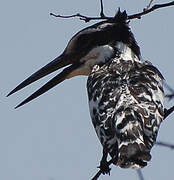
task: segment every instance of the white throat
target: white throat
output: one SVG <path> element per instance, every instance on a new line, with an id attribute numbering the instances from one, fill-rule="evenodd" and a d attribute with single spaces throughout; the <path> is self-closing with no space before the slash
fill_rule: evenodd
<path id="1" fill-rule="evenodd" d="M 115 46 L 120 52 L 121 54 L 120 53 L 120 58 L 126 61 L 128 60 L 135 61 L 140 61 L 140 59 L 136 56 L 138 55 L 134 55 L 136 54 L 125 44 L 121 42 L 117 42 Z"/>

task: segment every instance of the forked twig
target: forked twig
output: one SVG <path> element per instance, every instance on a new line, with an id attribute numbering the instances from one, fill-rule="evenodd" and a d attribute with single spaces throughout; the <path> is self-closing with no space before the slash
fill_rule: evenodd
<path id="1" fill-rule="evenodd" d="M 166 7 L 171 6 L 173 6 L 174 5 L 174 1 L 171 2 L 162 4 L 157 4 L 148 9 L 145 10 L 145 11 L 132 15 L 128 16 L 128 20 L 129 19 L 141 18 L 141 16 L 145 15 L 157 9 Z"/>
<path id="2" fill-rule="evenodd" d="M 172 106 L 172 107 L 168 109 L 164 109 L 164 119 L 166 119 L 174 110 L 174 106 Z"/>
<path id="3" fill-rule="evenodd" d="M 57 15 L 53 13 L 50 13 L 50 15 L 55 17 L 62 18 L 70 18 L 79 17 L 80 20 L 85 20 L 83 21 L 88 22 L 92 20 L 96 20 L 107 19 L 109 18 L 105 16 L 106 17 L 90 17 L 83 15 L 82 15 L 79 13 L 72 15 L 62 16 L 64 15 Z M 112 18 L 111 16 L 110 18 Z"/>
<path id="4" fill-rule="evenodd" d="M 55 17 L 62 18 L 70 18 L 79 17 L 81 21 L 82 20 L 85 20 L 83 21 L 88 22 L 92 20 L 110 20 L 115 18 L 113 17 L 109 17 L 104 15 L 103 10 L 103 4 L 102 0 L 100 0 L 101 4 L 101 9 L 100 16 L 98 17 L 91 17 L 83 15 L 82 15 L 79 13 L 73 15 L 67 16 L 57 15 L 53 13 L 50 13 L 50 15 Z M 131 15 L 128 16 L 128 20 L 133 19 L 138 19 L 136 18 L 140 19 L 142 16 L 147 14 L 157 9 L 167 7 L 172 6 L 174 5 L 174 1 L 172 1 L 172 2 L 160 4 L 157 4 L 148 9 L 147 8 L 142 11 L 142 12 Z M 151 3 L 150 4 L 151 6 Z"/>

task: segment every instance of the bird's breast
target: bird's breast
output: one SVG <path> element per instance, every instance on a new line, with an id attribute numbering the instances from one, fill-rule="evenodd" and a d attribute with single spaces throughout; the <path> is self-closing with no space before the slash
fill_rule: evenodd
<path id="1" fill-rule="evenodd" d="M 131 139 L 128 136 L 135 131 L 135 135 L 138 132 L 143 136 L 144 133 L 147 138 L 147 143 L 151 148 L 155 140 L 160 124 L 163 118 L 164 112 L 163 104 L 164 99 L 164 95 L 162 87 L 162 78 L 158 70 L 148 62 L 136 62 L 129 60 L 118 59 L 114 59 L 110 62 L 109 62 L 102 66 L 96 65 L 93 69 L 88 78 L 87 85 L 90 112 L 93 124 L 100 140 L 103 145 L 111 141 L 115 142 L 116 138 L 118 140 L 120 135 L 124 134 L 124 139 Z M 131 133 L 125 133 L 130 131 Z M 140 140 L 137 140 L 138 144 Z M 139 132 L 143 130 L 143 132 Z M 142 139 L 142 137 L 138 138 Z"/>

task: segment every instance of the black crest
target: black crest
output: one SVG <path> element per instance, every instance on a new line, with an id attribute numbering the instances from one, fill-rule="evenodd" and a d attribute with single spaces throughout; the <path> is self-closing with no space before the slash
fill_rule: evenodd
<path id="1" fill-rule="evenodd" d="M 126 21 L 128 17 L 126 11 L 121 12 L 120 9 L 121 8 L 119 8 L 115 16 L 114 17 L 113 21 L 120 22 L 126 22 Z"/>

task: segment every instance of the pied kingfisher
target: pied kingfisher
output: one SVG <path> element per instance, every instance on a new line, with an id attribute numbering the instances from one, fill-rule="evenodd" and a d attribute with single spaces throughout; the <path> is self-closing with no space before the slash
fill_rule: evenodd
<path id="1" fill-rule="evenodd" d="M 111 156 L 113 164 L 124 168 L 141 168 L 147 165 L 147 161 L 151 159 L 150 151 L 155 142 L 160 125 L 164 117 L 164 103 L 163 78 L 160 72 L 148 61 L 142 61 L 139 47 L 129 26 L 126 12 L 118 12 L 112 20 L 106 20 L 95 24 L 80 31 L 72 37 L 63 53 L 24 81 L 8 94 L 8 96 L 14 93 L 37 80 L 63 67 L 67 66 L 64 70 L 52 79 L 17 106 L 17 108 L 25 104 L 39 96 L 58 84 L 67 79 L 80 75 L 88 75 L 87 86 L 91 119 L 98 137 L 103 147 L 103 156 L 100 162 L 100 169 L 103 174 L 110 172 L 109 163 L 107 160 L 108 154 Z"/>

